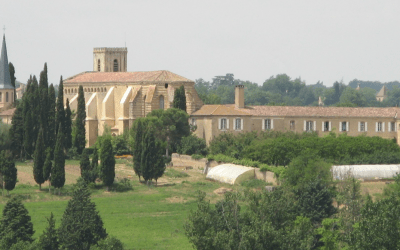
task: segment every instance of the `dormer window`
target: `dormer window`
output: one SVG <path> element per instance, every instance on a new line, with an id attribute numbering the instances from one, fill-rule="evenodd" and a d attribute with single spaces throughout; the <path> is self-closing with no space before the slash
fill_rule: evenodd
<path id="1" fill-rule="evenodd" d="M 100 60 L 99 58 L 97 64 L 98 62 L 98 71 L 100 71 Z"/>
<path id="2" fill-rule="evenodd" d="M 114 61 L 114 65 L 113 69 L 115 69 L 112 71 L 117 72 L 118 72 L 118 61 L 116 58 Z"/>

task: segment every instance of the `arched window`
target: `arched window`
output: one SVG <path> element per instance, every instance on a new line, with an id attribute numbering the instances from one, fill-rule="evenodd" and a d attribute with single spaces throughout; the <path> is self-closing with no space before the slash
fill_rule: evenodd
<path id="1" fill-rule="evenodd" d="M 105 87 L 104 89 L 105 93 L 107 90 Z"/>
<path id="2" fill-rule="evenodd" d="M 159 107 L 160 109 L 164 109 L 164 96 L 161 95 L 159 98 Z"/>
<path id="3" fill-rule="evenodd" d="M 116 58 L 114 61 L 114 65 L 113 69 L 115 69 L 112 71 L 117 72 L 118 72 L 118 61 Z"/>
<path id="4" fill-rule="evenodd" d="M 77 91 L 79 90 L 75 89 L 75 93 L 79 92 Z"/>
<path id="5" fill-rule="evenodd" d="M 9 102 L 9 94 L 10 93 L 6 92 L 6 102 Z"/>
<path id="6" fill-rule="evenodd" d="M 93 88 L 91 88 L 91 92 L 93 92 Z"/>
<path id="7" fill-rule="evenodd" d="M 100 71 L 100 60 L 99 58 L 97 63 L 98 63 L 97 67 L 98 65 L 98 71 Z"/>
<path id="8" fill-rule="evenodd" d="M 100 92 L 100 88 L 97 88 L 97 92 Z"/>
<path id="9" fill-rule="evenodd" d="M 85 87 L 84 92 L 87 92 L 87 88 L 86 89 Z"/>

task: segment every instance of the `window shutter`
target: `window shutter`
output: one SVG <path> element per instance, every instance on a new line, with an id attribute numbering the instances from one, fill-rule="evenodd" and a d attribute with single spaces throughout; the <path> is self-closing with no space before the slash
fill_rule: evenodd
<path id="1" fill-rule="evenodd" d="M 304 119 L 304 131 L 306 131 L 306 121 Z"/>
<path id="2" fill-rule="evenodd" d="M 330 120 L 329 123 L 329 131 L 331 131 L 332 126 Z"/>
<path id="3" fill-rule="evenodd" d="M 339 122 L 339 132 L 342 132 L 342 125 L 341 127 L 342 123 L 341 125 L 342 122 Z"/>
<path id="4" fill-rule="evenodd" d="M 242 131 L 244 127 L 243 120 L 244 119 L 241 119 L 241 129 Z"/>
<path id="5" fill-rule="evenodd" d="M 316 125 L 316 121 L 314 121 L 313 124 L 313 131 L 317 131 Z"/>
<path id="6" fill-rule="evenodd" d="M 321 131 L 324 131 L 324 122 L 322 122 L 322 127 Z"/>
<path id="7" fill-rule="evenodd" d="M 376 132 L 378 132 L 378 122 L 376 122 Z"/>
<path id="8" fill-rule="evenodd" d="M 228 118 L 227 117 L 226 122 L 227 123 L 226 127 L 227 131 L 229 128 L 229 123 L 230 123 Z"/>
<path id="9" fill-rule="evenodd" d="M 365 132 L 367 132 L 367 122 L 365 122 Z"/>
<path id="10" fill-rule="evenodd" d="M 382 122 L 382 132 L 385 132 L 385 122 Z"/>
<path id="11" fill-rule="evenodd" d="M 218 121 L 218 129 L 221 130 L 221 118 L 219 118 Z"/>
<path id="12" fill-rule="evenodd" d="M 265 130 L 265 119 L 262 119 L 262 130 Z"/>
<path id="13" fill-rule="evenodd" d="M 271 119 L 271 129 L 274 129 L 274 121 L 275 120 Z"/>
<path id="14" fill-rule="evenodd" d="M 360 132 L 361 122 L 358 122 L 358 132 Z"/>
<path id="15" fill-rule="evenodd" d="M 346 131 L 349 131 L 349 122 L 346 122 Z"/>

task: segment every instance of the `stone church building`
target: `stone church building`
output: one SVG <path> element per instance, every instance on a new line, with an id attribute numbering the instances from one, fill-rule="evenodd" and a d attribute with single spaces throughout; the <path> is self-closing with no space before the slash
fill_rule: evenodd
<path id="1" fill-rule="evenodd" d="M 69 99 L 71 109 L 76 111 L 77 105 L 78 89 L 81 84 L 83 86 L 86 105 L 86 135 L 88 146 L 93 145 L 96 140 L 97 136 L 102 134 L 105 125 L 109 126 L 113 135 L 117 135 L 122 134 L 124 130 L 129 129 L 135 119 L 140 117 L 144 117 L 150 112 L 155 109 L 167 109 L 171 107 L 174 97 L 175 90 L 183 85 L 186 93 L 187 107 L 188 115 L 199 109 L 203 104 L 194 87 L 195 82 L 171 72 L 165 70 L 141 72 L 127 72 L 127 48 L 94 48 L 93 55 L 93 71 L 83 72 L 64 80 L 64 103 Z"/>

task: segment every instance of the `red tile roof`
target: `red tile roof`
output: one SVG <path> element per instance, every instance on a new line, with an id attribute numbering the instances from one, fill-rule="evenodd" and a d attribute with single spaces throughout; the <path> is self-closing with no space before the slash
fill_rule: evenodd
<path id="1" fill-rule="evenodd" d="M 64 80 L 64 84 L 73 83 L 123 83 L 146 82 L 193 82 L 193 81 L 184 77 L 178 75 L 169 71 L 163 70 L 158 71 L 138 72 L 84 72 Z"/>
<path id="2" fill-rule="evenodd" d="M 203 105 L 199 110 L 195 111 L 192 115 L 199 116 L 207 115 L 224 116 L 231 116 L 229 115 L 238 116 L 252 116 L 245 109 L 241 109 L 235 108 L 235 105 L 231 104 L 227 104 L 229 105 Z"/>

